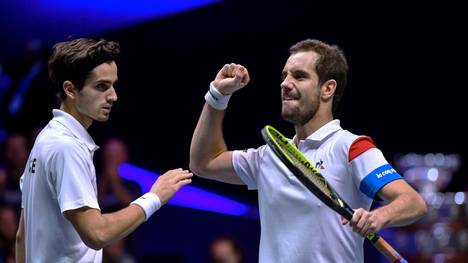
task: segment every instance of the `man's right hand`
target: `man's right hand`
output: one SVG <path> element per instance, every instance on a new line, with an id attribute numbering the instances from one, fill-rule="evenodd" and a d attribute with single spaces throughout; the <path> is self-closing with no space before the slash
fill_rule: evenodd
<path id="1" fill-rule="evenodd" d="M 160 200 L 162 205 L 166 204 L 169 199 L 173 197 L 176 192 L 183 186 L 192 182 L 191 178 L 193 174 L 186 170 L 181 169 L 183 168 L 177 168 L 179 169 L 170 170 L 165 173 L 159 177 L 152 187 L 150 191 L 158 196 Z"/>
<path id="2" fill-rule="evenodd" d="M 232 63 L 231 64 L 227 64 L 218 72 L 214 81 L 213 82 L 214 87 L 221 93 L 224 95 L 230 95 L 247 85 L 250 79 L 249 74 L 246 68 L 241 65 Z"/>

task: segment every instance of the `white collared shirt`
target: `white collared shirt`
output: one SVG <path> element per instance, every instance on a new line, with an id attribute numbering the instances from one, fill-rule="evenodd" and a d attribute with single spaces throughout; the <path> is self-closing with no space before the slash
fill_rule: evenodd
<path id="1" fill-rule="evenodd" d="M 236 173 L 250 189 L 257 189 L 258 193 L 261 227 L 261 236 L 259 256 L 259 262 L 364 262 L 363 253 L 363 238 L 349 227 L 341 224 L 341 216 L 328 207 L 312 194 L 287 168 L 273 152 L 270 148 L 265 145 L 258 148 L 233 152 L 232 162 Z M 353 208 L 362 208 L 369 210 L 376 193 L 388 182 L 402 178 L 395 172 L 390 172 L 389 165 L 380 150 L 374 147 L 370 138 L 357 136 L 341 128 L 339 120 L 333 120 L 300 142 L 298 148 L 320 171 L 342 198 Z"/>
<path id="2" fill-rule="evenodd" d="M 63 215 L 64 211 L 87 207 L 100 209 L 97 200 L 97 191 L 95 169 L 93 162 L 93 154 L 98 147 L 83 126 L 73 117 L 68 113 L 54 109 L 53 113 L 54 117 L 39 134 L 31 151 L 20 185 L 22 192 L 22 206 L 24 210 L 25 240 L 25 252 L 26 262 L 102 262 L 102 250 L 95 250 L 86 246 L 73 226 Z"/>

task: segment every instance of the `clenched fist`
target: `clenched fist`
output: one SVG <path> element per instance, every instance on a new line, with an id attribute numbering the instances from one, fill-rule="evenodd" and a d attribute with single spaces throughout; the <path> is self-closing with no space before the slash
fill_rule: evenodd
<path id="1" fill-rule="evenodd" d="M 221 93 L 224 95 L 230 95 L 247 85 L 250 79 L 247 69 L 243 66 L 238 64 L 230 63 L 232 64 L 227 64 L 218 72 L 214 81 L 213 82 L 214 87 Z"/>

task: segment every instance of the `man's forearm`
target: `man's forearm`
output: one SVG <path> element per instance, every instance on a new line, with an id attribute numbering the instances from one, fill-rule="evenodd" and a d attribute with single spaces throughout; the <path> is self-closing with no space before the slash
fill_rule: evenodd
<path id="1" fill-rule="evenodd" d="M 66 211 L 65 215 L 75 228 L 83 241 L 87 246 L 97 250 L 102 248 L 107 245 L 126 236 L 139 226 L 144 221 L 145 217 L 144 210 L 140 207 L 136 205 L 132 205 L 113 213 L 103 214 L 97 209 L 86 207 L 74 210 Z"/>
<path id="2" fill-rule="evenodd" d="M 224 139 L 222 128 L 222 123 L 226 112 L 213 109 L 210 105 L 205 104 L 193 135 L 190 150 L 190 168 L 196 173 L 203 173 L 208 163 L 217 156 L 223 152 L 227 151 L 227 148 Z"/>
<path id="3" fill-rule="evenodd" d="M 229 99 L 233 93 L 247 85 L 250 79 L 247 69 L 238 64 L 230 63 L 232 64 L 225 64 L 217 74 L 205 96 L 206 101 L 194 132 L 191 143 L 190 152 L 190 169 L 199 176 L 227 183 L 236 184 L 244 184 L 235 171 L 233 164 L 233 152 L 228 151 L 224 138 L 222 129 L 225 112 Z"/>
<path id="4" fill-rule="evenodd" d="M 143 223 L 145 217 L 141 217 L 142 208 L 136 205 L 131 205 L 116 212 L 108 214 L 102 214 L 102 229 L 105 234 L 104 238 L 105 244 L 103 245 L 107 245 L 121 239 L 125 237 L 135 230 L 137 227 Z"/>
<path id="5" fill-rule="evenodd" d="M 427 210 L 426 204 L 422 197 L 410 186 L 403 180 L 395 180 L 384 186 L 379 192 L 379 197 L 389 203 L 371 211 L 368 211 L 362 208 L 356 209 L 351 220 L 349 222 L 354 231 L 366 237 L 371 232 L 379 232 L 382 228 L 389 227 L 407 225 L 417 220 L 425 214 Z M 348 220 L 342 220 L 343 224 L 347 224 Z"/>
<path id="6" fill-rule="evenodd" d="M 389 203 L 377 209 L 373 212 L 380 213 L 385 220 L 383 227 L 387 227 L 402 226 L 410 224 L 414 222 L 424 215 L 427 209 L 424 201 L 418 194 L 409 192 L 402 194 L 397 198 Z"/>

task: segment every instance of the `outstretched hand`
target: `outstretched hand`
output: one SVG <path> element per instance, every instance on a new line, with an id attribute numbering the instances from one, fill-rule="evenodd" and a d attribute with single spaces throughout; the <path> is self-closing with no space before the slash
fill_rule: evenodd
<path id="1" fill-rule="evenodd" d="M 250 79 L 247 69 L 243 66 L 239 64 L 230 63 L 232 64 L 227 64 L 218 72 L 214 81 L 213 82 L 214 87 L 220 92 L 225 95 L 230 95 L 247 85 Z"/>
<path id="2" fill-rule="evenodd" d="M 166 204 L 169 199 L 173 197 L 178 190 L 183 186 L 188 184 L 192 181 L 191 178 L 193 174 L 186 170 L 179 168 L 178 169 L 170 170 L 165 173 L 166 174 L 161 175 L 153 185 L 150 191 L 158 196 L 160 200 L 162 205 Z"/>

